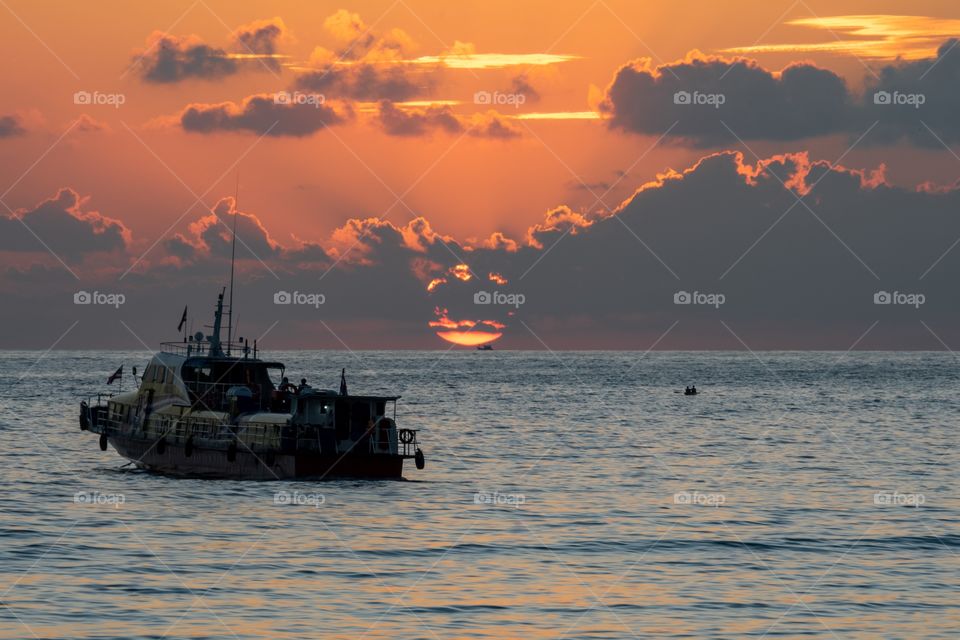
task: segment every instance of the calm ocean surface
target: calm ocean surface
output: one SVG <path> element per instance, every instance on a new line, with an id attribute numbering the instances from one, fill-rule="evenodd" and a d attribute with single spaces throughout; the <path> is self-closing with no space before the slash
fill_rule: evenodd
<path id="1" fill-rule="evenodd" d="M 427 468 L 404 467 L 407 481 L 248 482 L 170 479 L 130 469 L 112 449 L 100 453 L 95 435 L 81 433 L 76 420 L 80 398 L 98 390 L 120 363 L 142 369 L 148 354 L 85 352 L 0 352 L 0 479 L 0 637 L 5 638 L 787 638 L 955 638 L 960 636 L 960 508 L 957 460 L 960 362 L 949 353 L 556 353 L 454 351 L 450 352 L 272 352 L 293 378 L 336 389 L 340 368 L 346 366 L 351 392 L 400 393 L 398 424 L 420 430 Z M 695 398 L 674 393 L 693 381 L 703 393 Z M 278 490 L 297 497 L 302 504 L 274 504 Z M 96 496 L 93 504 L 74 501 L 77 493 Z"/>

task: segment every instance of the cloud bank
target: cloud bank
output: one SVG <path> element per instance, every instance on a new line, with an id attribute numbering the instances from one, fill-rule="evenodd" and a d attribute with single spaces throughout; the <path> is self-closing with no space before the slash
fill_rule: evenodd
<path id="1" fill-rule="evenodd" d="M 766 69 L 755 61 L 739 58 L 732 59 L 693 52 L 682 61 L 656 66 L 648 59 L 635 60 L 618 68 L 598 108 L 609 117 L 608 125 L 615 130 L 667 138 L 678 143 L 706 149 L 734 144 L 741 140 L 789 141 L 839 134 L 855 139 L 876 125 L 866 144 L 904 140 L 920 146 L 940 146 L 937 135 L 948 144 L 960 140 L 960 122 L 953 116 L 960 107 L 960 53 L 949 40 L 940 47 L 937 57 L 885 65 L 874 78 L 867 76 L 863 93 L 853 93 L 840 75 L 808 63 L 794 63 L 778 71 Z"/>

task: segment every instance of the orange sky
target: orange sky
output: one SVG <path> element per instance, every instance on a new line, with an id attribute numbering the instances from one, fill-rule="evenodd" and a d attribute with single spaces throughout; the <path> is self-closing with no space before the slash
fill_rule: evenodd
<path id="1" fill-rule="evenodd" d="M 655 65 L 678 61 L 698 50 L 704 56 L 746 55 L 773 72 L 801 60 L 838 73 L 856 93 L 873 72 L 899 55 L 906 59 L 930 58 L 959 25 L 960 12 L 952 2 L 829 1 L 705 3 L 701 1 L 562 3 L 540 1 L 303 3 L 212 0 L 133 4 L 119 0 L 91 3 L 8 1 L 0 11 L 0 53 L 6 61 L 0 115 L 13 114 L 26 132 L 0 141 L 4 201 L 14 211 L 27 210 L 67 186 L 88 200 L 89 208 L 122 222 L 131 231 L 131 257 L 187 229 L 233 189 L 238 169 L 241 176 L 241 209 L 255 215 L 277 243 L 289 247 L 305 241 L 335 247 L 334 231 L 351 219 L 382 218 L 400 226 L 423 215 L 437 232 L 467 243 L 499 231 L 518 241 L 551 210 L 562 205 L 583 213 L 610 211 L 662 171 L 690 167 L 705 154 L 705 149 L 610 128 L 596 107 L 620 66 L 643 57 Z M 259 136 L 249 131 L 187 132 L 180 126 L 179 115 L 191 104 L 241 103 L 249 96 L 293 89 L 299 76 L 323 61 L 356 62 L 354 55 L 341 55 L 345 35 L 328 19 L 342 9 L 359 23 L 358 34 L 403 44 L 400 54 L 386 47 L 363 61 L 388 67 L 400 59 L 424 71 L 429 85 L 413 107 L 396 100 L 401 113 L 443 103 L 467 129 L 452 133 L 441 128 L 422 135 L 388 135 L 377 122 L 377 102 L 324 94 L 326 102 L 353 113 L 343 124 L 302 136 Z M 240 70 L 217 77 L 190 77 L 163 83 L 146 81 L 139 58 L 157 31 L 235 53 L 235 29 L 277 17 L 284 27 L 273 57 L 235 60 Z M 882 147 L 864 145 L 844 156 L 845 166 L 873 169 L 885 163 L 888 182 L 911 187 L 925 181 L 948 185 L 956 179 L 956 167 L 943 148 L 902 145 Z M 795 141 L 755 140 L 749 148 L 759 156 L 806 151 L 816 158 L 838 158 L 850 144 L 844 135 L 823 135 Z M 521 105 L 494 105 L 493 118 L 516 133 L 510 136 L 468 134 L 492 107 L 474 103 L 475 92 L 509 92 L 519 78 L 530 88 Z M 77 91 L 123 95 L 121 106 L 74 104 Z M 602 206 L 584 185 L 605 194 Z M 540 65 L 534 55 L 557 56 Z M 60 138 L 79 117 L 86 118 Z M 149 257 L 160 260 L 161 247 Z"/>
<path id="2" fill-rule="evenodd" d="M 315 46 L 331 44 L 322 22 L 341 5 L 286 2 L 137 3 L 105 2 L 96 4 L 13 2 L 8 4 L 31 30 L 6 13 L 0 25 L 0 54 L 18 63 L 6 67 L 2 111 L 37 111 L 50 134 L 2 149 L 4 168 L 13 176 L 31 164 L 16 159 L 34 157 L 82 112 L 110 125 L 112 134 L 85 137 L 82 143 L 60 147 L 11 194 L 11 205 L 29 206 L 68 180 L 81 193 L 94 194 L 99 208 L 116 212 L 145 235 L 162 233 L 166 226 L 161 209 L 187 207 L 193 197 L 130 131 L 128 127 L 198 194 L 207 189 L 252 142 L 250 136 L 224 135 L 215 140 L 171 131 L 151 131 L 145 124 L 159 116 L 175 114 L 187 103 L 238 100 L 252 93 L 286 89 L 293 73 L 250 72 L 215 82 L 188 81 L 171 86 L 146 86 L 127 68 L 133 50 L 143 47 L 147 36 L 158 29 L 178 35 L 195 34 L 211 44 L 225 45 L 232 29 L 255 20 L 281 16 L 295 39 L 284 51 L 305 60 Z M 264 217 L 279 237 L 297 236 L 320 240 L 347 217 L 383 214 L 395 199 L 374 173 L 399 195 L 416 182 L 441 154 L 448 153 L 405 198 L 411 209 L 428 216 L 447 233 L 483 236 L 493 228 L 521 232 L 556 204 L 591 205 L 587 197 L 571 188 L 576 173 L 588 182 L 610 181 L 615 171 L 629 166 L 651 141 L 607 133 L 594 121 L 526 121 L 527 139 L 508 144 L 478 140 L 461 141 L 450 151 L 454 138 L 389 139 L 359 124 L 335 132 L 339 139 L 320 134 L 301 140 L 270 140 L 243 161 L 244 204 Z M 753 45 L 788 8 L 770 2 L 744 2 L 734 21 L 728 8 L 701 2 L 589 4 L 541 2 L 427 3 L 353 2 L 345 6 L 377 30 L 402 29 L 415 41 L 418 54 L 437 55 L 458 41 L 473 43 L 478 52 L 521 54 L 543 52 L 574 55 L 581 59 L 529 70 L 542 100 L 522 107 L 524 111 L 587 111 L 590 84 L 606 87 L 619 64 L 644 55 L 671 62 L 695 48 L 708 53 Z M 795 7 L 761 42 L 834 42 L 833 35 L 782 23 L 816 16 L 904 11 L 903 3 L 830 1 Z M 504 70 L 446 71 L 436 98 L 471 101 L 474 90 L 505 90 L 521 66 Z M 698 153 L 666 148 L 650 155 L 632 170 L 635 179 L 614 194 L 628 195 L 636 182 L 668 167 L 686 166 Z M 70 101 L 75 90 L 118 91 L 128 96 L 122 108 L 80 108 Z M 810 58 L 859 82 L 864 72 L 857 60 L 844 56 L 805 52 L 800 58 Z M 950 16 L 949 2 L 911 2 L 910 14 Z M 759 59 L 774 69 L 799 56 L 777 52 Z M 917 177 L 906 161 L 891 174 L 908 182 Z M 411 217 L 406 207 L 395 206 L 390 218 L 402 223 Z M 212 194 L 229 195 L 233 180 L 225 180 Z"/>

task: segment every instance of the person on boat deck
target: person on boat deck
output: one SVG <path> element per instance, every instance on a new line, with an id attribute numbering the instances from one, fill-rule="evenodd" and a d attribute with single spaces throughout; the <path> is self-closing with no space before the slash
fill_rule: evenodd
<path id="1" fill-rule="evenodd" d="M 279 390 L 282 392 L 289 392 L 291 393 L 296 391 L 296 387 L 290 383 L 288 377 L 283 377 Z"/>
<path id="2" fill-rule="evenodd" d="M 297 387 L 297 391 L 298 393 L 302 393 L 307 390 L 310 389 L 310 385 L 308 385 L 306 379 L 302 377 L 300 383 Z"/>

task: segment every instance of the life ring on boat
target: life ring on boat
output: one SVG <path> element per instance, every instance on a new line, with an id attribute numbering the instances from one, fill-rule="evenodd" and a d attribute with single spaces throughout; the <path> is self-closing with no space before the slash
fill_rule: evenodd
<path id="1" fill-rule="evenodd" d="M 163 455 L 165 452 L 166 443 L 165 442 L 165 438 L 161 437 L 156 443 L 156 450 L 158 454 Z"/>
<path id="2" fill-rule="evenodd" d="M 102 451 L 106 451 L 108 442 L 106 434 L 101 434 L 100 438 L 99 439 L 99 446 L 101 450 Z"/>
<path id="3" fill-rule="evenodd" d="M 413 442 L 415 437 L 414 431 L 407 429 L 401 429 L 399 432 L 399 438 L 401 442 L 405 444 L 409 444 Z"/>
<path id="4" fill-rule="evenodd" d="M 80 406 L 81 411 L 80 412 L 79 421 L 81 430 L 85 431 L 89 429 L 89 409 L 88 405 L 86 401 L 81 401 Z"/>
<path id="5" fill-rule="evenodd" d="M 227 449 L 227 459 L 229 462 L 233 462 L 236 460 L 237 450 L 237 446 L 235 442 L 231 442 Z"/>
<path id="6" fill-rule="evenodd" d="M 193 437 L 191 434 L 187 439 L 184 445 L 184 453 L 185 457 L 191 457 L 193 452 L 194 447 L 193 442 Z"/>

